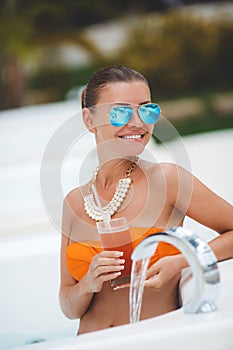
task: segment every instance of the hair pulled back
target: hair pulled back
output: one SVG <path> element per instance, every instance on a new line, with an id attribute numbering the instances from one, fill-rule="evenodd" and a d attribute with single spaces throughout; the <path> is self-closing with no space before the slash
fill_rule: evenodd
<path id="1" fill-rule="evenodd" d="M 82 108 L 88 108 L 97 104 L 97 101 L 101 91 L 106 85 L 116 82 L 124 82 L 139 81 L 143 82 L 149 86 L 147 79 L 143 75 L 136 71 L 128 67 L 124 66 L 109 66 L 104 68 L 103 68 L 96 72 L 91 78 L 87 84 L 85 89 L 82 91 L 81 98 L 81 102 Z"/>

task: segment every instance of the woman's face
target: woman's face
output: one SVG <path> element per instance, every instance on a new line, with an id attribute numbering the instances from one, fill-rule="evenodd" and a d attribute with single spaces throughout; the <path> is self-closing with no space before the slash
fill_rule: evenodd
<path id="1" fill-rule="evenodd" d="M 101 151 L 108 149 L 108 153 L 111 150 L 116 151 L 115 154 L 120 155 L 133 156 L 142 153 L 151 136 L 153 130 L 154 124 L 147 124 L 142 121 L 138 115 L 137 106 L 146 104 L 152 101 L 151 99 L 149 87 L 143 82 L 134 81 L 132 82 L 121 82 L 109 84 L 102 89 L 97 104 L 96 109 L 93 115 L 93 120 L 95 127 L 96 142 L 99 147 L 104 146 Z M 133 109 L 133 115 L 127 124 L 119 127 L 111 125 L 109 121 L 109 113 L 112 107 L 120 105 L 132 105 Z"/>

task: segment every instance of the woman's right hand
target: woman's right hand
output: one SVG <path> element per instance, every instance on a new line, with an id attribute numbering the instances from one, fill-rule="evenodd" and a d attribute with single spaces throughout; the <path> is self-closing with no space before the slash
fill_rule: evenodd
<path id="1" fill-rule="evenodd" d="M 104 282 L 112 280 L 120 276 L 121 272 L 124 268 L 124 264 L 125 260 L 121 258 L 123 255 L 123 253 L 118 251 L 103 251 L 94 256 L 92 260 L 87 273 L 84 277 L 87 290 L 92 293 L 95 292 L 99 292 L 102 288 Z"/>

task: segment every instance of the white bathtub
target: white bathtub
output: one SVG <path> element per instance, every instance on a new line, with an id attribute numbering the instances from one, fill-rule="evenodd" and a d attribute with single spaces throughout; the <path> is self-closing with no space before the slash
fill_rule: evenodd
<path id="1" fill-rule="evenodd" d="M 58 296 L 59 284 L 59 259 L 60 235 L 55 231 L 48 232 L 43 232 L 36 234 L 27 234 L 18 236 L 4 237 L 0 238 L 0 274 L 1 278 L 0 287 L 0 349 L 3 350 L 24 345 L 28 343 L 42 340 L 55 339 L 67 336 L 75 336 L 78 326 L 78 321 L 72 321 L 67 319 L 62 313 L 60 309 Z"/>
<path id="2" fill-rule="evenodd" d="M 78 326 L 78 320 L 69 320 L 64 317 L 60 310 L 58 299 L 59 277 L 59 254 L 60 236 L 57 232 L 49 233 L 44 232 L 33 237 L 28 236 L 10 239 L 2 238 L 0 243 L 0 274 L 1 278 L 0 299 L 0 349 L 5 350 L 14 348 L 27 350 L 65 349 L 63 350 L 80 349 L 129 349 L 133 348 L 140 349 L 144 347 L 148 349 L 204 349 L 233 349 L 233 305 L 232 301 L 233 291 L 233 259 L 219 263 L 221 278 L 220 294 L 217 303 L 218 311 L 208 314 L 188 315 L 183 313 L 182 308 L 170 313 L 131 325 L 126 325 L 75 337 Z M 184 301 L 188 299 L 192 293 L 191 280 L 181 288 Z M 27 345 L 34 342 L 39 344 Z"/>

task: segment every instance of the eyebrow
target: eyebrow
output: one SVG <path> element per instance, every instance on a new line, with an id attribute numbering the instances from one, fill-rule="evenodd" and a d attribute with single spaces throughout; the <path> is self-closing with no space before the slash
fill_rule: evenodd
<path id="1" fill-rule="evenodd" d="M 111 103 L 110 105 L 125 106 L 138 105 L 142 105 L 152 102 L 149 100 L 142 102 L 138 104 L 130 103 L 123 102 L 119 102 Z"/>
<path id="2" fill-rule="evenodd" d="M 143 105 L 149 103 L 151 103 L 151 100 L 149 100 L 139 103 L 139 105 Z"/>

